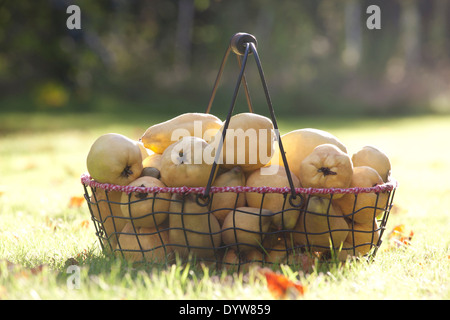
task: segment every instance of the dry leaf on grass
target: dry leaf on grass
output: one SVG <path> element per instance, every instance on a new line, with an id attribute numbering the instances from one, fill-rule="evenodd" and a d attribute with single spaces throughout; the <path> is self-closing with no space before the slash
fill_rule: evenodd
<path id="1" fill-rule="evenodd" d="M 88 229 L 90 226 L 90 220 L 84 219 L 85 220 L 81 220 L 78 224 L 77 222 L 74 226 L 74 230 L 76 231 L 81 229 L 82 230 Z"/>
<path id="2" fill-rule="evenodd" d="M 408 230 L 404 224 L 400 224 L 395 226 L 389 234 L 388 238 L 391 245 L 390 247 L 402 247 L 409 246 L 414 235 L 414 234 L 413 230 Z"/>
<path id="3" fill-rule="evenodd" d="M 77 208 L 81 207 L 84 201 L 85 200 L 83 196 L 72 196 L 69 201 L 68 207 L 71 208 Z"/>
<path id="4" fill-rule="evenodd" d="M 90 221 L 88 220 L 82 220 L 80 224 L 80 227 L 84 229 L 87 229 L 89 227 L 90 223 Z"/>
<path id="5" fill-rule="evenodd" d="M 304 294 L 306 288 L 302 284 L 290 280 L 285 276 L 279 273 L 274 272 L 269 269 L 261 269 L 260 273 L 264 275 L 266 279 L 267 283 L 267 287 L 269 291 L 275 299 L 294 299 Z"/>
<path id="6" fill-rule="evenodd" d="M 2 260 L 0 263 L 5 263 L 7 271 L 16 278 L 28 278 L 33 275 L 37 275 L 43 272 L 43 271 L 46 267 L 46 265 L 44 264 L 40 265 L 30 268 L 23 267 L 22 265 L 11 262 L 7 260 Z"/>

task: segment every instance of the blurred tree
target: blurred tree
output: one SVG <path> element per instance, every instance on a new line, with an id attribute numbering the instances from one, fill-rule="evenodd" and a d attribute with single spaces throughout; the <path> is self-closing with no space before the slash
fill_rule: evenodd
<path id="1" fill-rule="evenodd" d="M 149 102 L 183 108 L 205 102 L 214 81 L 220 61 L 232 35 L 237 32 L 250 32 L 258 38 L 260 54 L 273 96 L 280 101 L 279 112 L 292 113 L 347 111 L 352 112 L 390 112 L 400 105 L 407 106 L 402 111 L 420 103 L 425 110 L 428 102 L 438 96 L 440 101 L 449 101 L 450 3 L 446 0 L 347 0 L 338 2 L 331 0 L 274 1 L 266 0 L 229 1 L 221 0 L 76 0 L 81 10 L 82 30 L 70 30 L 66 28 L 67 8 L 73 2 L 68 0 L 46 0 L 22 1 L 2 0 L 0 4 L 0 93 L 3 97 L 12 96 L 36 95 L 43 88 L 58 88 L 59 94 L 48 100 L 61 107 L 95 109 L 122 104 L 121 100 L 146 107 Z M 381 10 L 381 30 L 366 29 L 366 7 L 377 4 Z M 258 76 L 254 69 L 249 69 L 247 75 L 251 91 Z M 217 99 L 229 100 L 230 91 L 222 90 Z M 224 86 L 233 86 L 235 77 L 224 78 Z"/>
<path id="2" fill-rule="evenodd" d="M 194 4 L 194 0 L 179 0 L 178 9 L 178 13 L 176 33 L 175 42 L 175 74 L 181 79 L 185 78 L 190 71 L 190 67 L 191 49 L 194 18 L 195 9 Z"/>

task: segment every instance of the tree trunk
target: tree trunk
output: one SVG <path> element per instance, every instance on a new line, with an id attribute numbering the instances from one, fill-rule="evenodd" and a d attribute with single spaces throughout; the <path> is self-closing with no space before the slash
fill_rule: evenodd
<path id="1" fill-rule="evenodd" d="M 191 48 L 192 40 L 192 33 L 194 18 L 195 9 L 194 6 L 194 0 L 179 0 L 177 24 L 175 49 L 174 60 L 175 71 L 177 79 L 183 79 L 189 75 L 190 69 Z"/>
<path id="2" fill-rule="evenodd" d="M 446 34 L 449 30 L 450 25 L 447 19 L 450 7 L 448 1 L 449 0 L 435 0 L 433 8 L 431 25 L 429 37 L 429 41 L 431 45 L 431 53 L 430 57 L 435 60 L 445 59 L 448 55 L 448 38 Z"/>
<path id="3" fill-rule="evenodd" d="M 411 0 L 409 1 L 401 1 L 402 8 L 401 17 L 401 33 L 402 49 L 404 56 L 405 60 L 405 64 L 407 68 L 418 64 L 420 59 L 420 41 L 421 37 L 420 18 L 420 14 L 418 9 L 417 0 Z"/>
<path id="4" fill-rule="evenodd" d="M 362 44 L 361 31 L 361 5 L 358 1 L 350 0 L 346 1 L 345 8 L 345 46 L 342 58 L 343 58 L 344 63 L 350 67 L 354 67 L 358 65 L 361 57 Z"/>

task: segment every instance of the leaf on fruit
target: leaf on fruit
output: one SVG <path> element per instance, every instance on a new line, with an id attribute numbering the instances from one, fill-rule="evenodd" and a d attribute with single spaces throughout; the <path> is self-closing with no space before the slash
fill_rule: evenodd
<path id="1" fill-rule="evenodd" d="M 262 272 L 265 277 L 267 282 L 267 287 L 269 291 L 275 299 L 294 299 L 301 295 L 305 294 L 305 288 L 302 284 L 294 282 L 290 280 L 285 276 L 281 274 L 274 272 L 270 270 L 265 270 Z"/>
<path id="2" fill-rule="evenodd" d="M 409 246 L 414 235 L 414 234 L 413 230 L 408 230 L 404 224 L 400 224 L 395 226 L 392 230 L 389 235 L 390 244 L 397 248 L 400 247 L 404 247 Z"/>
<path id="3" fill-rule="evenodd" d="M 68 203 L 69 208 L 80 208 L 84 201 L 84 197 L 80 196 L 72 196 L 69 201 L 69 205 Z"/>

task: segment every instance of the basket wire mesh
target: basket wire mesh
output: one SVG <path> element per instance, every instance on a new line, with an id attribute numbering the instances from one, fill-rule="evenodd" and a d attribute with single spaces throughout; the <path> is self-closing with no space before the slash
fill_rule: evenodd
<path id="1" fill-rule="evenodd" d="M 364 248 L 365 256 L 373 258 L 382 242 L 382 238 L 392 205 L 396 185 L 395 181 L 371 188 L 357 188 L 341 190 L 332 190 L 296 188 L 296 193 L 302 195 L 305 200 L 301 207 L 285 208 L 290 195 L 287 187 L 282 190 L 266 190 L 269 188 L 256 188 L 248 187 L 236 188 L 230 187 L 226 191 L 212 187 L 210 200 L 213 200 L 215 194 L 223 192 L 235 192 L 236 199 L 228 208 L 234 219 L 237 213 L 259 217 L 256 230 L 250 230 L 237 226 L 235 219 L 231 227 L 213 231 L 208 219 L 215 212 L 208 206 L 201 212 L 189 212 L 155 211 L 150 203 L 148 214 L 138 217 L 126 217 L 119 213 L 120 206 L 128 206 L 137 201 L 125 202 L 114 201 L 114 194 L 120 192 L 129 192 L 152 193 L 152 196 L 138 201 L 149 202 L 153 200 L 179 202 L 182 208 L 188 197 L 190 201 L 199 201 L 199 206 L 205 204 L 203 197 L 204 188 L 167 188 L 163 190 L 153 190 L 156 188 L 135 187 L 134 192 L 124 186 L 100 184 L 91 179 L 89 175 L 83 175 L 82 179 L 85 190 L 85 195 L 98 238 L 104 251 L 116 253 L 126 259 L 137 262 L 142 261 L 167 264 L 175 261 L 177 255 L 181 254 L 182 258 L 192 258 L 217 264 L 222 267 L 232 267 L 239 269 L 248 264 L 272 265 L 281 263 L 296 264 L 303 255 L 319 252 L 328 258 L 341 252 L 358 257 L 359 248 Z M 282 193 L 284 200 L 281 211 L 271 212 L 271 216 L 280 215 L 284 218 L 296 211 L 299 215 L 298 219 L 305 219 L 309 216 L 318 216 L 328 221 L 328 228 L 318 231 L 289 229 L 284 227 L 264 229 L 262 225 L 262 215 L 237 207 L 237 200 L 246 192 L 257 192 L 262 194 L 261 211 L 268 191 Z M 334 216 L 330 211 L 330 205 L 324 213 L 307 210 L 308 202 L 316 197 L 318 192 L 327 192 L 346 192 L 351 194 L 356 200 L 360 194 L 367 193 L 377 194 L 374 206 L 364 206 L 344 216 L 349 227 L 339 229 L 333 228 L 329 222 Z M 372 210 L 374 217 L 372 228 L 365 230 L 357 230 L 353 218 L 362 210 Z M 196 215 L 205 217 L 208 222 L 208 229 L 202 232 L 184 224 L 187 215 Z M 167 214 L 168 218 L 163 223 L 155 224 L 155 228 L 138 227 L 139 221 L 149 217 L 154 220 L 157 214 Z M 347 232 L 352 234 L 350 243 L 333 243 L 333 235 L 339 232 Z M 212 237 L 232 231 L 232 242 L 225 243 L 214 241 Z M 199 246 L 189 241 L 193 234 L 209 238 L 206 246 Z M 173 243 L 167 235 L 171 231 L 180 231 L 185 241 Z M 168 223 L 170 216 L 179 216 L 182 222 L 181 227 L 170 227 Z M 240 239 L 238 232 L 255 235 L 256 240 L 253 244 Z M 174 192 L 179 194 L 181 198 L 168 200 L 157 195 L 165 192 Z M 321 237 L 330 240 L 330 244 L 316 244 L 310 238 Z M 134 239 L 135 245 L 130 248 L 120 241 L 121 237 Z M 156 238 L 150 246 L 141 239 L 146 236 Z M 363 242 L 354 242 L 358 234 L 367 236 Z M 230 251 L 236 256 L 230 262 L 224 258 Z M 293 239 L 301 234 L 307 241 L 297 242 Z M 388 195 L 382 203 L 378 200 L 381 193 Z M 336 193 L 329 193 L 329 204 Z M 188 252 L 196 252 L 195 257 L 188 257 Z M 280 259 L 269 259 L 274 255 Z M 126 223 L 131 227 L 124 229 Z M 201 252 L 206 251 L 210 253 L 205 255 Z"/>

